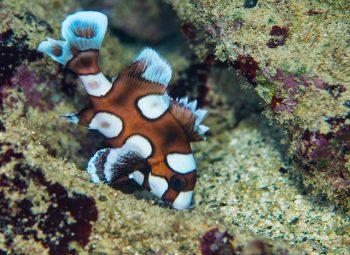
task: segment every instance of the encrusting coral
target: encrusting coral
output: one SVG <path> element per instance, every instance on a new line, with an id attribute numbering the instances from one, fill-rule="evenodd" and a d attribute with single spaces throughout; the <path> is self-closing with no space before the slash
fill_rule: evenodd
<path id="1" fill-rule="evenodd" d="M 211 71 L 215 51 L 206 55 L 213 46 L 212 41 L 202 31 L 218 36 L 223 44 L 218 44 L 216 55 L 225 59 L 223 45 L 232 47 L 231 41 L 211 24 L 197 27 L 203 21 L 186 1 L 180 1 L 190 20 L 182 24 L 182 31 L 198 45 L 193 49 L 198 55 L 206 57 L 191 65 L 176 52 L 160 51 L 171 63 L 178 62 L 174 67 L 173 95 L 195 92 L 201 104 L 213 104 L 207 123 L 213 130 L 206 143 L 196 144 L 193 148 L 199 165 L 194 208 L 187 211 L 175 211 L 140 191 L 130 195 L 103 185 L 91 184 L 85 169 L 87 160 L 96 150 L 107 146 L 83 129 L 72 128 L 60 115 L 77 109 L 86 100 L 75 76 L 35 51 L 40 41 L 48 36 L 58 38 L 61 19 L 80 8 L 75 2 L 53 1 L 12 1 L 4 0 L 1 4 L 0 16 L 2 20 L 0 54 L 8 53 L 1 63 L 0 109 L 0 221 L 7 223 L 0 226 L 0 253 L 11 254 L 187 254 L 306 254 L 300 248 L 310 253 L 349 254 L 349 222 L 348 217 L 321 203 L 324 199 L 310 200 L 308 187 L 303 186 L 298 175 L 293 179 L 295 171 L 284 158 L 284 151 L 273 137 L 277 132 L 257 115 L 256 103 L 258 98 L 231 85 L 243 78 L 231 79 L 232 71 Z M 306 8 L 302 1 L 287 1 L 275 8 L 275 3 L 266 1 L 216 1 L 208 10 L 213 15 L 214 26 L 218 18 L 224 24 L 229 24 L 233 32 L 241 33 L 242 42 L 234 44 L 243 46 L 249 37 L 251 57 L 230 58 L 229 65 L 239 68 L 252 84 L 257 84 L 255 89 L 271 110 L 267 114 L 286 126 L 290 123 L 303 123 L 303 128 L 311 127 L 305 135 L 300 157 L 304 164 L 307 156 L 327 159 L 329 150 L 340 159 L 344 158 L 328 135 L 314 133 L 318 126 L 327 133 L 330 125 L 312 120 L 312 114 L 319 118 L 320 106 L 324 106 L 327 99 L 326 116 L 333 116 L 330 120 L 335 138 L 349 122 L 342 117 L 349 104 L 347 100 L 333 117 L 334 108 L 347 95 L 342 86 L 328 86 L 317 77 L 305 91 L 300 91 L 299 79 L 309 84 L 310 77 L 303 77 L 315 67 L 311 60 L 304 66 L 287 60 L 303 54 L 283 55 L 285 47 L 291 48 L 295 28 L 284 23 L 279 13 L 287 8 L 301 14 Z M 108 31 L 101 53 L 101 67 L 109 78 L 122 69 L 139 50 L 123 44 Z M 341 16 L 342 1 L 323 1 L 323 4 L 312 2 L 314 6 L 304 12 L 308 15 L 296 16 L 301 19 L 332 20 L 334 13 Z M 221 3 L 238 5 L 225 11 L 230 15 L 217 17 L 213 8 L 219 11 Z M 282 67 L 281 72 L 260 68 L 266 56 L 272 66 Z M 319 68 L 329 70 L 329 64 L 323 57 Z M 335 69 L 335 76 L 346 70 L 345 64 Z M 228 86 L 230 93 L 240 93 L 239 101 L 232 98 L 227 91 Z M 242 33 L 254 25 L 265 29 Z M 342 46 L 332 52 L 337 56 L 343 57 Z M 327 186 L 331 183 L 321 175 L 317 178 Z M 335 12 L 325 12 L 329 7 L 324 4 L 330 3 Z M 295 80 L 294 72 L 285 68 L 294 68 L 299 78 Z M 274 22 L 266 26 L 270 13 Z M 315 169 L 314 162 L 308 170 L 311 175 Z M 217 84 L 216 77 L 222 77 L 220 88 Z M 294 146 L 300 145 L 295 132 Z M 340 176 L 339 188 L 343 184 L 344 174 Z M 337 145 L 345 148 L 347 139 Z M 320 97 L 316 104 L 310 104 L 315 97 Z M 340 194 L 329 189 L 329 196 Z M 258 44 L 262 55 L 253 49 Z M 256 12 L 264 7 L 271 11 Z M 185 16 L 176 5 L 180 17 Z M 179 80 L 178 70 L 184 70 Z M 206 18 L 207 12 L 203 11 L 200 15 Z M 256 44 L 251 37 L 262 41 Z M 236 18 L 230 23 L 231 13 Z M 244 2 L 250 9 L 243 9 Z M 347 89 L 347 83 L 340 82 Z M 337 167 L 344 163 L 341 159 Z M 263 36 L 254 36 L 262 32 Z M 293 65 L 288 67 L 283 62 Z"/>
<path id="2" fill-rule="evenodd" d="M 174 8 L 187 32 L 191 28 L 191 34 L 184 32 L 197 55 L 204 59 L 207 55 L 214 54 L 218 60 L 225 62 L 236 68 L 241 75 L 245 76 L 250 85 L 264 101 L 266 106 L 265 115 L 289 133 L 290 141 L 290 154 L 303 169 L 305 184 L 313 187 L 312 191 L 318 198 L 320 193 L 346 210 L 350 210 L 350 124 L 349 115 L 350 89 L 349 48 L 346 41 L 348 30 L 348 10 L 350 6 L 348 1 L 254 1 L 256 6 L 245 6 L 243 1 L 184 0 L 178 1 L 167 0 Z"/>
<path id="3" fill-rule="evenodd" d="M 220 219 L 212 215 L 203 214 L 198 211 L 177 211 L 171 208 L 161 207 L 153 202 L 136 198 L 104 185 L 97 186 L 89 182 L 89 177 L 87 172 L 77 169 L 73 163 L 50 156 L 42 145 L 40 135 L 28 125 L 28 121 L 13 111 L 8 115 L 2 115 L 1 121 L 2 127 L 0 134 L 0 162 L 1 166 L 0 181 L 0 220 L 6 224 L 0 226 L 0 252 L 7 254 L 87 254 L 113 253 L 124 254 L 187 254 L 191 252 L 199 253 L 201 248 L 204 255 L 211 254 L 208 249 L 214 249 L 213 242 L 232 254 L 238 250 L 243 254 L 250 254 L 251 242 L 260 242 L 259 247 L 264 247 L 265 254 L 303 254 L 299 249 L 289 248 L 284 243 L 277 241 L 271 241 L 256 237 L 247 232 L 237 231 L 236 227 L 223 224 Z M 221 237 L 220 230 L 210 230 L 217 228 L 227 230 L 233 238 L 228 240 L 230 244 Z M 212 234 L 205 234 L 209 230 Z"/>

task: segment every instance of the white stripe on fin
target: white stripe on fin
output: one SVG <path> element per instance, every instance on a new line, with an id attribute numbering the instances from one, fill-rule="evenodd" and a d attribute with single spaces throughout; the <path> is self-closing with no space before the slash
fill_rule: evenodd
<path id="1" fill-rule="evenodd" d="M 112 83 L 101 73 L 97 73 L 99 74 L 85 75 L 80 75 L 79 77 L 83 83 L 85 89 L 89 95 L 96 96 L 98 97 L 103 96 L 112 88 Z"/>
<path id="2" fill-rule="evenodd" d="M 110 149 L 110 151 L 108 155 L 107 156 L 106 161 L 104 165 L 104 175 L 107 181 L 108 182 L 110 183 L 112 179 L 113 175 L 113 165 L 115 164 L 119 161 L 121 157 L 123 152 L 121 148 L 116 148 L 118 149 Z"/>
<path id="3" fill-rule="evenodd" d="M 62 37 L 65 38 L 70 45 L 74 45 L 78 50 L 99 49 L 101 45 L 107 28 L 108 22 L 107 16 L 99 12 L 93 11 L 81 11 L 68 16 L 62 23 Z"/>
<path id="4" fill-rule="evenodd" d="M 73 55 L 70 50 L 67 43 L 63 41 L 51 39 L 52 38 L 47 38 L 47 40 L 40 43 L 37 49 L 39 51 L 46 54 L 56 61 L 57 62 L 63 65 L 66 65 L 73 57 Z"/>
<path id="5" fill-rule="evenodd" d="M 139 61 L 144 61 L 146 64 L 146 68 L 141 77 L 149 81 L 161 84 L 165 86 L 167 86 L 171 78 L 172 74 L 172 70 L 170 66 L 165 60 L 160 57 L 156 51 L 150 48 L 146 48 L 142 50 L 142 51 L 137 57 L 134 62 Z"/>
<path id="6" fill-rule="evenodd" d="M 170 100 L 168 96 L 166 95 L 148 95 L 141 98 L 137 101 L 137 105 L 140 110 L 141 111 L 143 116 L 149 119 L 156 119 L 163 115 L 168 109 L 170 104 Z"/>
<path id="7" fill-rule="evenodd" d="M 98 169 L 98 162 L 103 154 L 108 153 L 109 153 L 109 149 L 101 149 L 95 153 L 93 157 L 91 157 L 88 163 L 88 165 L 87 170 L 90 175 L 91 179 L 91 181 L 95 183 L 99 183 L 100 182 L 100 178 L 98 176 L 98 171 L 102 171 L 102 169 Z"/>
<path id="8" fill-rule="evenodd" d="M 192 153 L 186 154 L 175 153 L 171 153 L 166 156 L 166 160 L 170 168 L 175 171 L 182 174 L 186 174 L 188 173 L 196 170 L 196 163 Z"/>

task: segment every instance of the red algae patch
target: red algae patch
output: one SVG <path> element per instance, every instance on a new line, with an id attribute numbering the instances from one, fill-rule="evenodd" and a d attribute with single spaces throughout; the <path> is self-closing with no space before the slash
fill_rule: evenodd
<path id="1" fill-rule="evenodd" d="M 89 239 L 92 229 L 92 223 L 97 220 L 98 213 L 94 199 L 85 195 L 75 192 L 69 193 L 61 184 L 47 180 L 42 169 L 34 167 L 24 163 L 16 163 L 13 167 L 11 173 L 2 173 L 0 176 L 0 230 L 4 234 L 5 242 L 4 244 L 10 255 L 17 252 L 12 248 L 18 245 L 14 240 L 19 236 L 24 239 L 41 245 L 43 249 L 48 249 L 50 255 L 77 254 L 77 252 L 74 248 L 70 248 L 70 243 L 74 242 L 83 247 L 89 243 Z M 13 159 L 19 160 L 23 158 L 23 154 L 15 151 L 15 148 L 8 148 L 0 154 L 1 165 L 10 164 Z M 36 193 L 40 191 L 40 199 L 35 199 Z M 3 147 L 12 147 L 9 143 Z"/>

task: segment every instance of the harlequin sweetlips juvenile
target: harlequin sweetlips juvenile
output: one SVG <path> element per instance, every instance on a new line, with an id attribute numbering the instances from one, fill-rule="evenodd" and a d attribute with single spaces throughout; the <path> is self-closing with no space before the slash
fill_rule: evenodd
<path id="1" fill-rule="evenodd" d="M 88 106 L 79 112 L 63 115 L 70 121 L 98 131 L 107 138 L 110 147 L 97 151 L 88 164 L 87 170 L 93 183 L 106 183 L 115 186 L 126 180 L 132 180 L 157 196 L 177 209 L 185 209 L 190 205 L 196 181 L 196 163 L 190 147 L 190 142 L 204 140 L 204 134 L 210 129 L 201 123 L 207 114 L 207 110 L 197 109 L 197 101 L 188 102 L 188 98 L 184 98 L 175 100 L 169 97 L 166 91 L 172 72 L 170 65 L 152 49 L 146 48 L 137 56 L 133 63 L 124 69 L 117 77 L 110 81 L 101 72 L 98 64 L 99 50 L 107 28 L 107 17 L 102 13 L 91 11 L 82 11 L 69 16 L 62 22 L 62 35 L 64 41 L 49 39 L 40 43 L 38 50 L 48 55 L 55 60 L 73 71 L 79 76 L 90 99 Z"/>

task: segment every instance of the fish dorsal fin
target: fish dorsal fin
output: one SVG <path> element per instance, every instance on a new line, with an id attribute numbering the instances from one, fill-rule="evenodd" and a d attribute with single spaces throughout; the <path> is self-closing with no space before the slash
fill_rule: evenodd
<path id="1" fill-rule="evenodd" d="M 133 63 L 123 70 L 120 74 L 113 82 L 116 83 L 122 83 L 128 87 L 128 89 L 132 89 L 133 87 L 136 89 L 146 90 L 151 93 L 164 93 L 169 82 L 171 78 L 172 72 L 171 68 L 167 62 L 162 58 L 158 54 L 155 50 L 148 48 L 144 48 L 141 52 L 135 59 Z"/>
<path id="2" fill-rule="evenodd" d="M 204 134 L 210 129 L 206 126 L 201 124 L 201 123 L 207 114 L 207 110 L 196 109 L 197 105 L 197 101 L 188 102 L 188 97 L 177 100 L 172 100 L 171 102 L 170 111 L 173 116 L 177 119 L 183 128 L 188 137 L 191 142 L 205 140 Z"/>
<path id="3" fill-rule="evenodd" d="M 145 80 L 159 84 L 165 87 L 167 87 L 172 75 L 172 70 L 170 66 L 167 61 L 160 57 L 156 51 L 150 48 L 144 48 L 134 61 L 134 63 L 140 62 L 143 66 L 142 72 L 140 76 Z"/>

